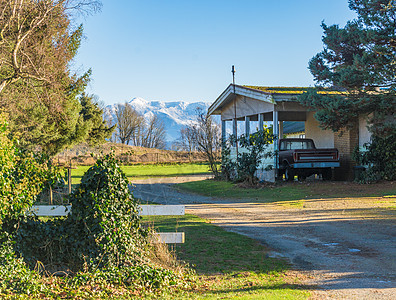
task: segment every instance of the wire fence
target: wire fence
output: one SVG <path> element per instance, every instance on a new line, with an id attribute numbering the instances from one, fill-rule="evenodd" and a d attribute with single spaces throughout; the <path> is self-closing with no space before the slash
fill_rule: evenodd
<path id="1" fill-rule="evenodd" d="M 93 155 L 84 153 L 76 156 L 77 155 L 72 156 L 72 153 L 66 151 L 60 155 L 57 155 L 53 160 L 53 164 L 63 167 L 68 170 L 64 186 L 60 187 L 44 189 L 39 195 L 37 200 L 37 204 L 63 205 L 68 203 L 69 201 L 67 196 L 71 193 L 71 169 L 75 169 L 77 165 L 93 165 L 100 155 Z M 207 162 L 207 158 L 204 153 L 196 152 L 165 151 L 163 152 L 153 152 L 140 154 L 136 154 L 130 151 L 122 151 L 113 151 L 118 159 L 120 160 L 123 165 L 144 164 L 192 163 L 196 163 Z"/>
<path id="2" fill-rule="evenodd" d="M 69 201 L 67 197 L 69 195 L 69 191 L 67 187 L 63 187 L 61 188 L 47 188 L 42 191 L 38 196 L 36 203 L 37 204 L 62 205 L 64 205 L 69 203 Z"/>
<path id="3" fill-rule="evenodd" d="M 204 153 L 196 152 L 189 153 L 187 152 L 170 153 L 164 152 L 155 152 L 139 154 L 130 153 L 126 152 L 116 151 L 114 153 L 121 163 L 125 165 L 134 164 L 149 164 L 172 163 L 179 163 L 202 162 L 206 162 L 207 158 Z M 58 155 L 55 159 L 55 163 L 62 166 L 68 165 L 71 159 L 73 165 L 92 165 L 96 162 L 98 155 L 85 154 L 81 154 L 76 156 L 69 155 Z"/>

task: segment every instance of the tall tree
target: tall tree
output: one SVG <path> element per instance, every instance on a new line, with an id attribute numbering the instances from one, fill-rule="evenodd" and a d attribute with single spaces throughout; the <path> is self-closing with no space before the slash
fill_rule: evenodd
<path id="1" fill-rule="evenodd" d="M 379 178 L 394 180 L 396 176 L 395 143 L 390 142 L 396 140 L 396 12 L 396 0 L 349 0 L 349 7 L 357 13 L 358 17 L 350 22 L 343 28 L 336 25 L 328 26 L 322 22 L 322 27 L 324 31 L 323 41 L 325 45 L 324 50 L 311 59 L 309 63 L 309 69 L 320 87 L 332 87 L 343 92 L 332 94 L 322 94 L 317 89 L 313 89 L 301 95 L 300 102 L 317 110 L 315 116 L 324 128 L 330 128 L 336 131 L 353 126 L 359 116 L 366 116 L 370 125 L 369 129 L 372 133 L 372 138 L 362 161 L 370 166 L 367 175 L 367 181 L 375 180 Z"/>
<path id="2" fill-rule="evenodd" d="M 79 0 L 5 0 L 0 2 L 0 109 L 9 113 L 11 133 L 20 135 L 21 142 L 27 147 L 36 147 L 50 154 L 54 154 L 64 148 L 77 142 L 81 136 L 88 134 L 79 132 L 83 128 L 89 130 L 90 126 L 81 126 L 81 119 L 83 107 L 79 97 L 83 92 L 89 80 L 90 70 L 81 76 L 74 74 L 70 69 L 70 63 L 75 56 L 80 45 L 83 29 L 82 25 L 76 26 L 72 21 L 76 13 L 87 13 L 97 10 L 100 6 L 99 1 Z"/>
<path id="3" fill-rule="evenodd" d="M 309 68 L 319 87 L 332 87 L 341 92 L 332 94 L 321 94 L 319 88 L 311 90 L 301 96 L 300 101 L 304 104 L 317 110 L 316 117 L 324 128 L 329 128 L 337 131 L 345 127 L 351 126 L 359 115 L 366 115 L 370 124 L 370 129 L 374 135 L 382 137 L 396 134 L 395 112 L 396 108 L 396 0 L 349 0 L 349 7 L 357 13 L 358 17 L 350 22 L 342 29 L 337 25 L 328 26 L 322 22 L 322 27 L 324 31 L 323 41 L 325 46 L 324 50 L 311 59 L 309 63 Z"/>

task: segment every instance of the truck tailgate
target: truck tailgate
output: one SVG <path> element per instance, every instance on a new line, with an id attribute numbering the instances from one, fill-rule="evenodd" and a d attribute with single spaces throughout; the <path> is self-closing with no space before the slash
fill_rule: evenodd
<path id="1" fill-rule="evenodd" d="M 296 150 L 293 154 L 294 162 L 298 163 L 299 162 L 334 162 L 339 160 L 338 154 L 338 150 L 336 149 L 317 149 L 315 150 Z"/>

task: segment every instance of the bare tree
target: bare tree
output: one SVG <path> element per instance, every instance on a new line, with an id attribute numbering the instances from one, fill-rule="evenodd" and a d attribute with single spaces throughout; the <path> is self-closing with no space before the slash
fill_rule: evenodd
<path id="1" fill-rule="evenodd" d="M 208 159 L 211 171 L 217 178 L 220 174 L 218 166 L 218 162 L 220 158 L 221 140 L 221 132 L 220 125 L 215 122 L 211 116 L 207 115 L 208 114 L 198 107 L 197 112 L 197 120 L 196 124 L 190 126 L 193 136 L 197 145 L 198 150 L 205 153 Z"/>
<path id="2" fill-rule="evenodd" d="M 180 137 L 178 143 L 178 147 L 182 150 L 187 151 L 191 154 L 192 152 L 197 150 L 197 144 L 195 136 L 195 130 L 193 130 L 193 126 L 189 125 L 191 126 L 186 126 L 180 129 Z"/>
<path id="3" fill-rule="evenodd" d="M 123 104 L 118 104 L 116 109 L 115 114 L 117 125 L 117 131 L 116 135 L 123 144 L 129 144 L 130 141 L 136 141 L 136 137 L 139 133 L 141 128 L 144 124 L 144 120 L 142 116 L 137 112 L 133 109 L 131 105 L 127 103 Z"/>
<path id="4" fill-rule="evenodd" d="M 166 146 L 166 135 L 165 126 L 163 122 L 155 115 L 153 115 L 148 121 L 145 128 L 142 133 L 141 142 L 142 140 L 141 146 L 145 147 L 150 148 L 164 149 Z"/>

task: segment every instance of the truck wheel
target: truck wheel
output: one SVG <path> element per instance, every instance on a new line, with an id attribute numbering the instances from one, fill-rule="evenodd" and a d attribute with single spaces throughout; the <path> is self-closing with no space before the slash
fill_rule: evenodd
<path id="1" fill-rule="evenodd" d="M 294 179 L 295 174 L 294 170 L 289 167 L 287 167 L 285 171 L 285 177 L 286 181 L 293 181 Z"/>
<path id="2" fill-rule="evenodd" d="M 323 169 L 322 175 L 322 179 L 326 181 L 331 180 L 332 178 L 332 170 L 330 169 L 325 169 L 324 171 Z"/>

